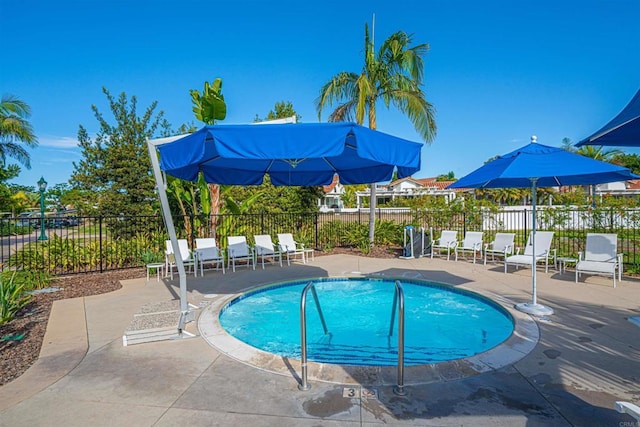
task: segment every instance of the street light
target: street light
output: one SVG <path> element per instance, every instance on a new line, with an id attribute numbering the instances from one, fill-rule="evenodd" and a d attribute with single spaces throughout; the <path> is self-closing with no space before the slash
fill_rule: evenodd
<path id="1" fill-rule="evenodd" d="M 40 235 L 38 240 L 48 240 L 48 239 L 45 233 L 45 213 L 44 194 L 47 187 L 47 183 L 42 176 L 37 183 L 40 194 L 40 206 L 41 212 Z"/>

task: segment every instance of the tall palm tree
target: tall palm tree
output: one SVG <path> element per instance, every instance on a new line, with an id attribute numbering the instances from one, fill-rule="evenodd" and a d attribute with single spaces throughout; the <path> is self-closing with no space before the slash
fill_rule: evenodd
<path id="1" fill-rule="evenodd" d="M 27 119 L 30 117 L 31 111 L 29 106 L 23 101 L 12 95 L 3 95 L 0 101 L 0 159 L 4 168 L 7 156 L 13 158 L 28 169 L 31 168 L 29 154 L 24 146 L 31 148 L 38 146 L 37 139 L 33 132 L 32 126 Z"/>
<path id="2" fill-rule="evenodd" d="M 580 154 L 584 156 L 603 161 L 607 162 L 611 162 L 615 156 L 622 154 L 624 153 L 618 149 L 605 149 L 601 146 L 597 146 L 585 145 L 576 150 L 576 153 Z M 592 207 L 595 208 L 596 206 L 596 185 L 594 184 L 589 187 L 591 195 Z"/>
<path id="3" fill-rule="evenodd" d="M 607 162 L 611 162 L 615 156 L 623 154 L 623 151 L 616 149 L 606 149 L 605 150 L 603 146 L 587 145 L 576 148 L 570 138 L 563 138 L 562 143 L 562 148 L 567 151 L 573 152 L 593 159 Z"/>
<path id="4" fill-rule="evenodd" d="M 360 73 L 343 71 L 334 76 L 322 86 L 319 97 L 315 101 L 319 120 L 326 105 L 338 104 L 329 117 L 328 121 L 355 121 L 362 126 L 366 115 L 369 128 L 375 130 L 377 126 L 376 109 L 378 102 L 382 101 L 387 108 L 392 104 L 408 117 L 423 140 L 429 144 L 436 134 L 435 112 L 433 106 L 428 102 L 422 89 L 423 83 L 423 57 L 429 49 L 428 43 L 409 47 L 412 42 L 411 36 L 402 31 L 398 31 L 385 40 L 376 54 L 373 38 L 369 34 L 368 25 L 365 24 L 364 64 Z M 371 186 L 370 198 L 369 237 L 372 247 L 374 243 L 376 193 L 374 182 Z"/>
<path id="5" fill-rule="evenodd" d="M 576 149 L 573 145 L 572 141 L 568 138 L 563 138 L 562 144 L 562 148 L 568 151 L 573 152 L 593 159 L 611 163 L 616 156 L 623 154 L 623 151 L 616 149 L 606 149 L 602 146 L 586 145 Z M 594 184 L 589 187 L 589 192 L 592 199 L 592 207 L 596 208 L 596 185 Z"/>

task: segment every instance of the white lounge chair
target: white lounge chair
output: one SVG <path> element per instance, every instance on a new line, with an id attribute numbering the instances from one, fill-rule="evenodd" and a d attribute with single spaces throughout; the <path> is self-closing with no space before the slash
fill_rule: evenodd
<path id="1" fill-rule="evenodd" d="M 536 249 L 535 262 L 536 266 L 539 261 L 544 261 L 545 267 L 545 272 L 548 272 L 549 258 L 552 258 L 555 264 L 555 250 L 551 250 L 551 245 L 554 233 L 555 232 L 543 231 L 536 231 L 535 236 L 535 251 Z M 533 267 L 533 250 L 531 237 L 533 233 L 530 234 L 523 254 L 512 255 L 505 258 L 504 267 L 504 272 L 507 273 L 507 266 L 509 265 Z"/>
<path id="2" fill-rule="evenodd" d="M 431 258 L 433 258 L 434 253 L 437 249 L 438 253 L 442 249 L 447 249 L 447 260 L 451 259 L 450 258 L 450 254 L 451 250 L 455 250 L 457 243 L 457 231 L 443 230 L 441 233 L 440 238 L 432 241 L 431 248 Z"/>
<path id="3" fill-rule="evenodd" d="M 584 255 L 581 251 L 575 270 L 575 281 L 578 282 L 579 274 L 584 273 L 612 276 L 614 289 L 616 286 L 616 271 L 620 282 L 622 279 L 622 254 L 617 254 L 617 234 L 588 233 L 586 239 L 586 245 Z"/>
<path id="4" fill-rule="evenodd" d="M 195 240 L 196 250 L 195 248 L 196 259 L 200 269 L 202 277 L 204 274 L 204 264 L 207 263 L 214 265 L 217 271 L 220 267 L 225 275 L 224 256 L 224 252 L 217 247 L 216 240 L 215 238 L 196 238 Z"/>
<path id="5" fill-rule="evenodd" d="M 299 255 L 302 261 L 306 264 L 304 244 L 296 242 L 293 237 L 292 233 L 281 233 L 277 235 L 278 237 L 278 243 L 281 253 L 287 255 L 287 262 L 289 266 L 291 257 L 295 260 L 295 258 Z"/>
<path id="6" fill-rule="evenodd" d="M 510 255 L 512 255 L 514 246 L 515 233 L 496 233 L 494 240 L 491 243 L 485 244 L 484 255 L 484 266 L 487 262 L 487 256 L 491 255 L 492 263 L 495 259 L 495 256 L 502 256 L 503 260 Z"/>
<path id="7" fill-rule="evenodd" d="M 179 252 L 184 266 L 187 267 L 193 267 L 194 272 L 194 276 L 197 276 L 196 260 L 188 246 L 187 240 L 183 239 L 178 239 Z M 171 245 L 171 240 L 166 240 L 165 261 L 165 269 L 167 276 L 168 274 L 173 281 L 173 269 L 177 267 L 172 244 Z"/>
<path id="8" fill-rule="evenodd" d="M 231 264 L 233 272 L 235 273 L 236 261 L 246 261 L 247 267 L 252 266 L 255 271 L 255 258 L 253 248 L 248 245 L 245 236 L 227 236 L 227 249 L 228 261 L 227 270 Z"/>
<path id="9" fill-rule="evenodd" d="M 261 259 L 262 269 L 264 269 L 265 262 L 265 258 L 271 259 L 270 263 L 275 263 L 277 260 L 281 268 L 282 266 L 282 258 L 280 250 L 276 250 L 273 243 L 270 235 L 254 235 L 255 244 L 254 248 L 256 256 Z"/>
<path id="10" fill-rule="evenodd" d="M 473 253 L 473 263 L 476 264 L 476 255 L 482 257 L 483 237 L 484 232 L 466 232 L 463 241 L 455 247 L 455 259 L 457 262 L 459 253 Z"/>

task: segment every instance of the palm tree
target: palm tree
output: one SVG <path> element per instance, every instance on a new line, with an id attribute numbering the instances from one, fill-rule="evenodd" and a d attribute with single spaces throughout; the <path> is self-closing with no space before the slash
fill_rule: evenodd
<path id="1" fill-rule="evenodd" d="M 611 162 L 615 156 L 619 155 L 623 153 L 620 149 L 605 149 L 601 146 L 584 145 L 575 152 L 584 156 L 603 161 L 607 162 Z M 596 206 L 596 185 L 594 184 L 590 186 L 590 190 L 592 203 L 592 207 L 595 208 Z"/>
<path id="2" fill-rule="evenodd" d="M 26 150 L 23 145 L 32 148 L 38 145 L 37 139 L 33 132 L 32 126 L 27 120 L 31 115 L 30 107 L 23 101 L 12 95 L 3 95 L 0 101 L 0 158 L 3 168 L 6 161 L 6 157 L 12 157 L 28 169 L 31 169 L 29 153 Z"/>
<path id="3" fill-rule="evenodd" d="M 562 148 L 568 151 L 576 153 L 593 159 L 611 163 L 616 156 L 623 154 L 623 151 L 616 149 L 606 149 L 602 146 L 586 145 L 582 146 L 577 149 L 574 147 L 572 141 L 568 138 L 563 138 L 562 144 Z M 596 202 L 595 203 L 596 193 L 595 195 L 596 188 L 596 184 L 589 186 L 592 200 L 592 207 L 595 208 Z"/>
<path id="4" fill-rule="evenodd" d="M 315 101 L 319 120 L 324 106 L 339 104 L 329 116 L 328 121 L 349 121 L 354 120 L 362 126 L 366 114 L 369 128 L 375 130 L 377 126 L 376 115 L 376 108 L 378 101 L 382 101 L 387 108 L 392 104 L 408 117 L 423 140 L 428 143 L 432 141 L 436 132 L 435 114 L 433 106 L 428 102 L 422 89 L 423 81 L 423 56 L 428 50 L 428 43 L 409 47 L 413 39 L 403 31 L 398 31 L 385 40 L 376 54 L 373 38 L 369 36 L 368 27 L 365 23 L 364 66 L 359 74 L 345 71 L 338 73 L 322 86 L 319 97 Z M 372 247 L 374 243 L 375 211 L 376 198 L 375 191 L 375 182 L 371 185 L 370 202 L 369 237 Z"/>
<path id="5" fill-rule="evenodd" d="M 616 149 L 607 149 L 605 150 L 603 146 L 588 145 L 582 146 L 576 149 L 574 146 L 572 141 L 568 138 L 563 138 L 562 143 L 562 147 L 564 150 L 579 154 L 593 159 L 607 162 L 611 162 L 613 158 L 619 155 L 623 154 L 623 151 Z"/>

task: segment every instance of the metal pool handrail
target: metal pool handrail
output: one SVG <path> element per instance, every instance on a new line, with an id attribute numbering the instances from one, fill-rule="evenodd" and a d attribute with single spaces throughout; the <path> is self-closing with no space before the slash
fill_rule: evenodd
<path id="1" fill-rule="evenodd" d="M 397 384 L 393 390 L 395 394 L 402 396 L 406 395 L 404 388 L 404 309 L 404 295 L 403 288 L 399 280 L 395 280 L 395 287 L 389 333 L 390 338 L 393 334 L 393 328 L 395 321 L 396 308 L 399 307 L 398 326 L 398 345 Z"/>
<path id="2" fill-rule="evenodd" d="M 310 281 L 305 287 L 302 292 L 300 310 L 301 345 L 301 368 L 302 366 L 301 382 L 298 386 L 299 390 L 304 391 L 308 390 L 312 387 L 307 383 L 307 354 L 306 331 L 306 298 L 307 292 L 311 289 L 320 318 L 325 335 L 329 334 L 317 294 L 313 281 Z"/>
<path id="3" fill-rule="evenodd" d="M 399 307 L 398 326 L 398 367 L 397 384 L 393 390 L 395 394 L 402 396 L 406 395 L 404 388 L 404 293 L 400 281 L 395 281 L 395 287 L 389 336 L 392 336 L 395 316 L 396 307 Z M 308 375 L 307 358 L 306 327 L 306 298 L 307 292 L 311 289 L 325 334 L 329 334 L 319 302 L 314 283 L 311 280 L 305 287 L 302 292 L 300 310 L 301 344 L 301 381 L 298 387 L 300 391 L 305 391 L 311 388 L 307 380 Z"/>

